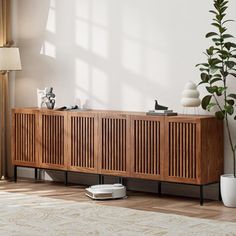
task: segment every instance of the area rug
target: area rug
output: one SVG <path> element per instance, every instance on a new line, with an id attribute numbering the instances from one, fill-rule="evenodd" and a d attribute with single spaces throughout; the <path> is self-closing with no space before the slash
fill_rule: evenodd
<path id="1" fill-rule="evenodd" d="M 120 207 L 113 207 L 100 205 L 93 201 L 90 203 L 81 203 L 72 201 L 53 199 L 54 198 L 36 196 L 19 193 L 13 193 L 0 191 L 0 235 L 8 236 L 22 236 L 26 235 L 43 236 L 56 236 L 58 235 L 67 236 L 105 235 L 109 236 L 116 235 L 129 236 L 133 235 L 137 236 L 142 235 L 182 235 L 220 236 L 225 235 L 229 236 L 236 235 L 236 224 L 234 223 L 200 219 L 170 214 L 143 211 L 128 209 Z"/>

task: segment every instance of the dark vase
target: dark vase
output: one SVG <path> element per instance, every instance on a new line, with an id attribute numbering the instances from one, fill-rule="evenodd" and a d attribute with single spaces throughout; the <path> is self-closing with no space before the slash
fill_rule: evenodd
<path id="1" fill-rule="evenodd" d="M 46 102 L 46 105 L 49 110 L 50 109 L 54 109 L 55 104 L 55 100 L 50 100 L 52 101 Z"/>

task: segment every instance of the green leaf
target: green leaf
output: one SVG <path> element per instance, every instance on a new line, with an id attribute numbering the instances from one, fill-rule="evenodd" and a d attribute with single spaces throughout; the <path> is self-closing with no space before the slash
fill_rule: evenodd
<path id="1" fill-rule="evenodd" d="M 224 7 L 222 7 L 220 11 L 221 14 L 225 12 L 228 7 L 226 6 Z"/>
<path id="2" fill-rule="evenodd" d="M 231 47 L 236 48 L 236 44 L 234 43 L 230 43 Z"/>
<path id="3" fill-rule="evenodd" d="M 208 79 L 210 79 L 208 74 L 204 73 L 201 73 L 201 79 L 202 81 L 206 81 L 206 82 L 210 80 Z"/>
<path id="4" fill-rule="evenodd" d="M 206 87 L 207 91 L 212 94 L 218 91 L 218 87 L 217 86 L 213 86 L 211 87 Z"/>
<path id="5" fill-rule="evenodd" d="M 224 45 L 228 51 L 231 49 L 231 43 L 229 42 L 225 43 Z"/>
<path id="6" fill-rule="evenodd" d="M 209 83 L 206 81 L 200 81 L 202 82 L 198 83 L 198 86 L 202 84 Z"/>
<path id="7" fill-rule="evenodd" d="M 213 38 L 212 40 L 215 42 L 222 42 L 224 40 L 221 38 Z"/>
<path id="8" fill-rule="evenodd" d="M 217 23 L 212 23 L 211 25 L 216 27 L 219 28 L 221 27 L 221 25 Z"/>
<path id="9" fill-rule="evenodd" d="M 221 70 L 220 69 L 220 73 L 221 73 L 223 77 L 227 77 L 229 73 L 227 71 Z"/>
<path id="10" fill-rule="evenodd" d="M 229 97 L 235 99 L 236 99 L 236 94 L 230 94 L 226 97 Z"/>
<path id="11" fill-rule="evenodd" d="M 217 73 L 216 72 L 220 69 L 218 67 L 214 66 L 210 68 L 210 70 L 211 74 Z"/>
<path id="12" fill-rule="evenodd" d="M 215 77 L 221 78 L 223 76 L 220 74 L 216 74 L 212 76 Z"/>
<path id="13" fill-rule="evenodd" d="M 212 95 L 209 95 L 205 96 L 202 100 L 202 104 L 201 104 L 203 109 L 206 110 L 208 105 L 209 105 L 210 102 L 212 98 Z"/>
<path id="14" fill-rule="evenodd" d="M 235 77 L 236 77 L 236 73 L 228 73 L 231 75 Z"/>
<path id="15" fill-rule="evenodd" d="M 216 105 L 218 104 L 215 103 L 209 103 L 206 109 L 208 109 L 206 110 L 210 112 L 212 108 Z"/>
<path id="16" fill-rule="evenodd" d="M 227 103 L 232 106 L 235 104 L 235 101 L 232 99 L 228 100 L 226 100 Z"/>
<path id="17" fill-rule="evenodd" d="M 223 79 L 219 78 L 214 78 L 210 80 L 210 84 L 212 85 L 214 83 L 218 81 L 221 81 Z"/>
<path id="18" fill-rule="evenodd" d="M 214 32 L 211 32 L 207 33 L 205 37 L 208 38 L 214 36 L 218 36 L 218 34 Z"/>
<path id="19" fill-rule="evenodd" d="M 218 13 L 216 11 L 210 10 L 209 12 L 214 14 L 217 15 Z"/>
<path id="20" fill-rule="evenodd" d="M 236 65 L 236 63 L 233 61 L 226 61 L 225 63 L 228 68 L 231 69 Z"/>
<path id="21" fill-rule="evenodd" d="M 201 66 L 209 67 L 209 64 L 207 63 L 200 63 L 196 65 L 196 67 Z"/>
<path id="22" fill-rule="evenodd" d="M 233 115 L 234 111 L 234 107 L 230 105 L 224 107 L 226 112 L 230 115 Z"/>
<path id="23" fill-rule="evenodd" d="M 228 1 L 221 0 L 222 4 L 221 2 L 221 7 L 222 7 L 228 4 Z"/>
<path id="24" fill-rule="evenodd" d="M 227 87 L 218 87 L 217 93 L 216 91 L 217 96 L 221 96 L 222 95 L 225 90 L 226 92 Z"/>
<path id="25" fill-rule="evenodd" d="M 215 66 L 220 63 L 222 63 L 222 61 L 217 58 L 210 58 L 208 61 L 209 65 L 211 66 Z"/>
<path id="26" fill-rule="evenodd" d="M 223 120 L 225 116 L 225 113 L 221 111 L 217 111 L 215 114 L 215 115 L 218 119 L 222 119 Z"/>
<path id="27" fill-rule="evenodd" d="M 222 35 L 222 38 L 226 39 L 229 38 L 234 38 L 234 36 L 230 34 L 226 34 Z"/>
<path id="28" fill-rule="evenodd" d="M 234 20 L 224 20 L 226 21 L 222 22 L 222 25 L 227 23 L 230 22 L 234 22 Z"/>
<path id="29" fill-rule="evenodd" d="M 209 72 L 209 69 L 203 68 L 198 69 L 203 72 L 206 71 L 204 72 Z"/>

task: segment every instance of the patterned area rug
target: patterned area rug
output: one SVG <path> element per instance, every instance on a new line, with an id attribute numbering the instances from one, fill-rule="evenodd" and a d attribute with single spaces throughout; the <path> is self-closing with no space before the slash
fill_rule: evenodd
<path id="1" fill-rule="evenodd" d="M 40 235 L 51 236 L 62 235 L 75 236 L 98 235 L 120 235 L 124 236 L 139 235 L 186 235 L 217 236 L 228 235 L 226 236 L 236 235 L 236 223 L 223 222 L 186 217 L 177 215 L 135 210 L 118 207 L 104 206 L 97 204 L 93 201 L 90 203 L 80 203 L 72 201 L 60 200 L 44 197 L 35 196 L 19 193 L 11 193 L 0 190 L 0 236 L 16 235 L 23 236 L 32 235 L 36 236 Z"/>

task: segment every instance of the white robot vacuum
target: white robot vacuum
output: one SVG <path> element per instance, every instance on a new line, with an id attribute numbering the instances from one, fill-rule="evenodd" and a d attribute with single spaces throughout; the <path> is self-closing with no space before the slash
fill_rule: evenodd
<path id="1" fill-rule="evenodd" d="M 108 184 L 94 185 L 90 187 L 85 189 L 85 194 L 89 197 L 95 200 L 115 199 L 124 198 L 126 197 L 126 187 L 121 184 L 118 183 L 114 184 Z"/>

